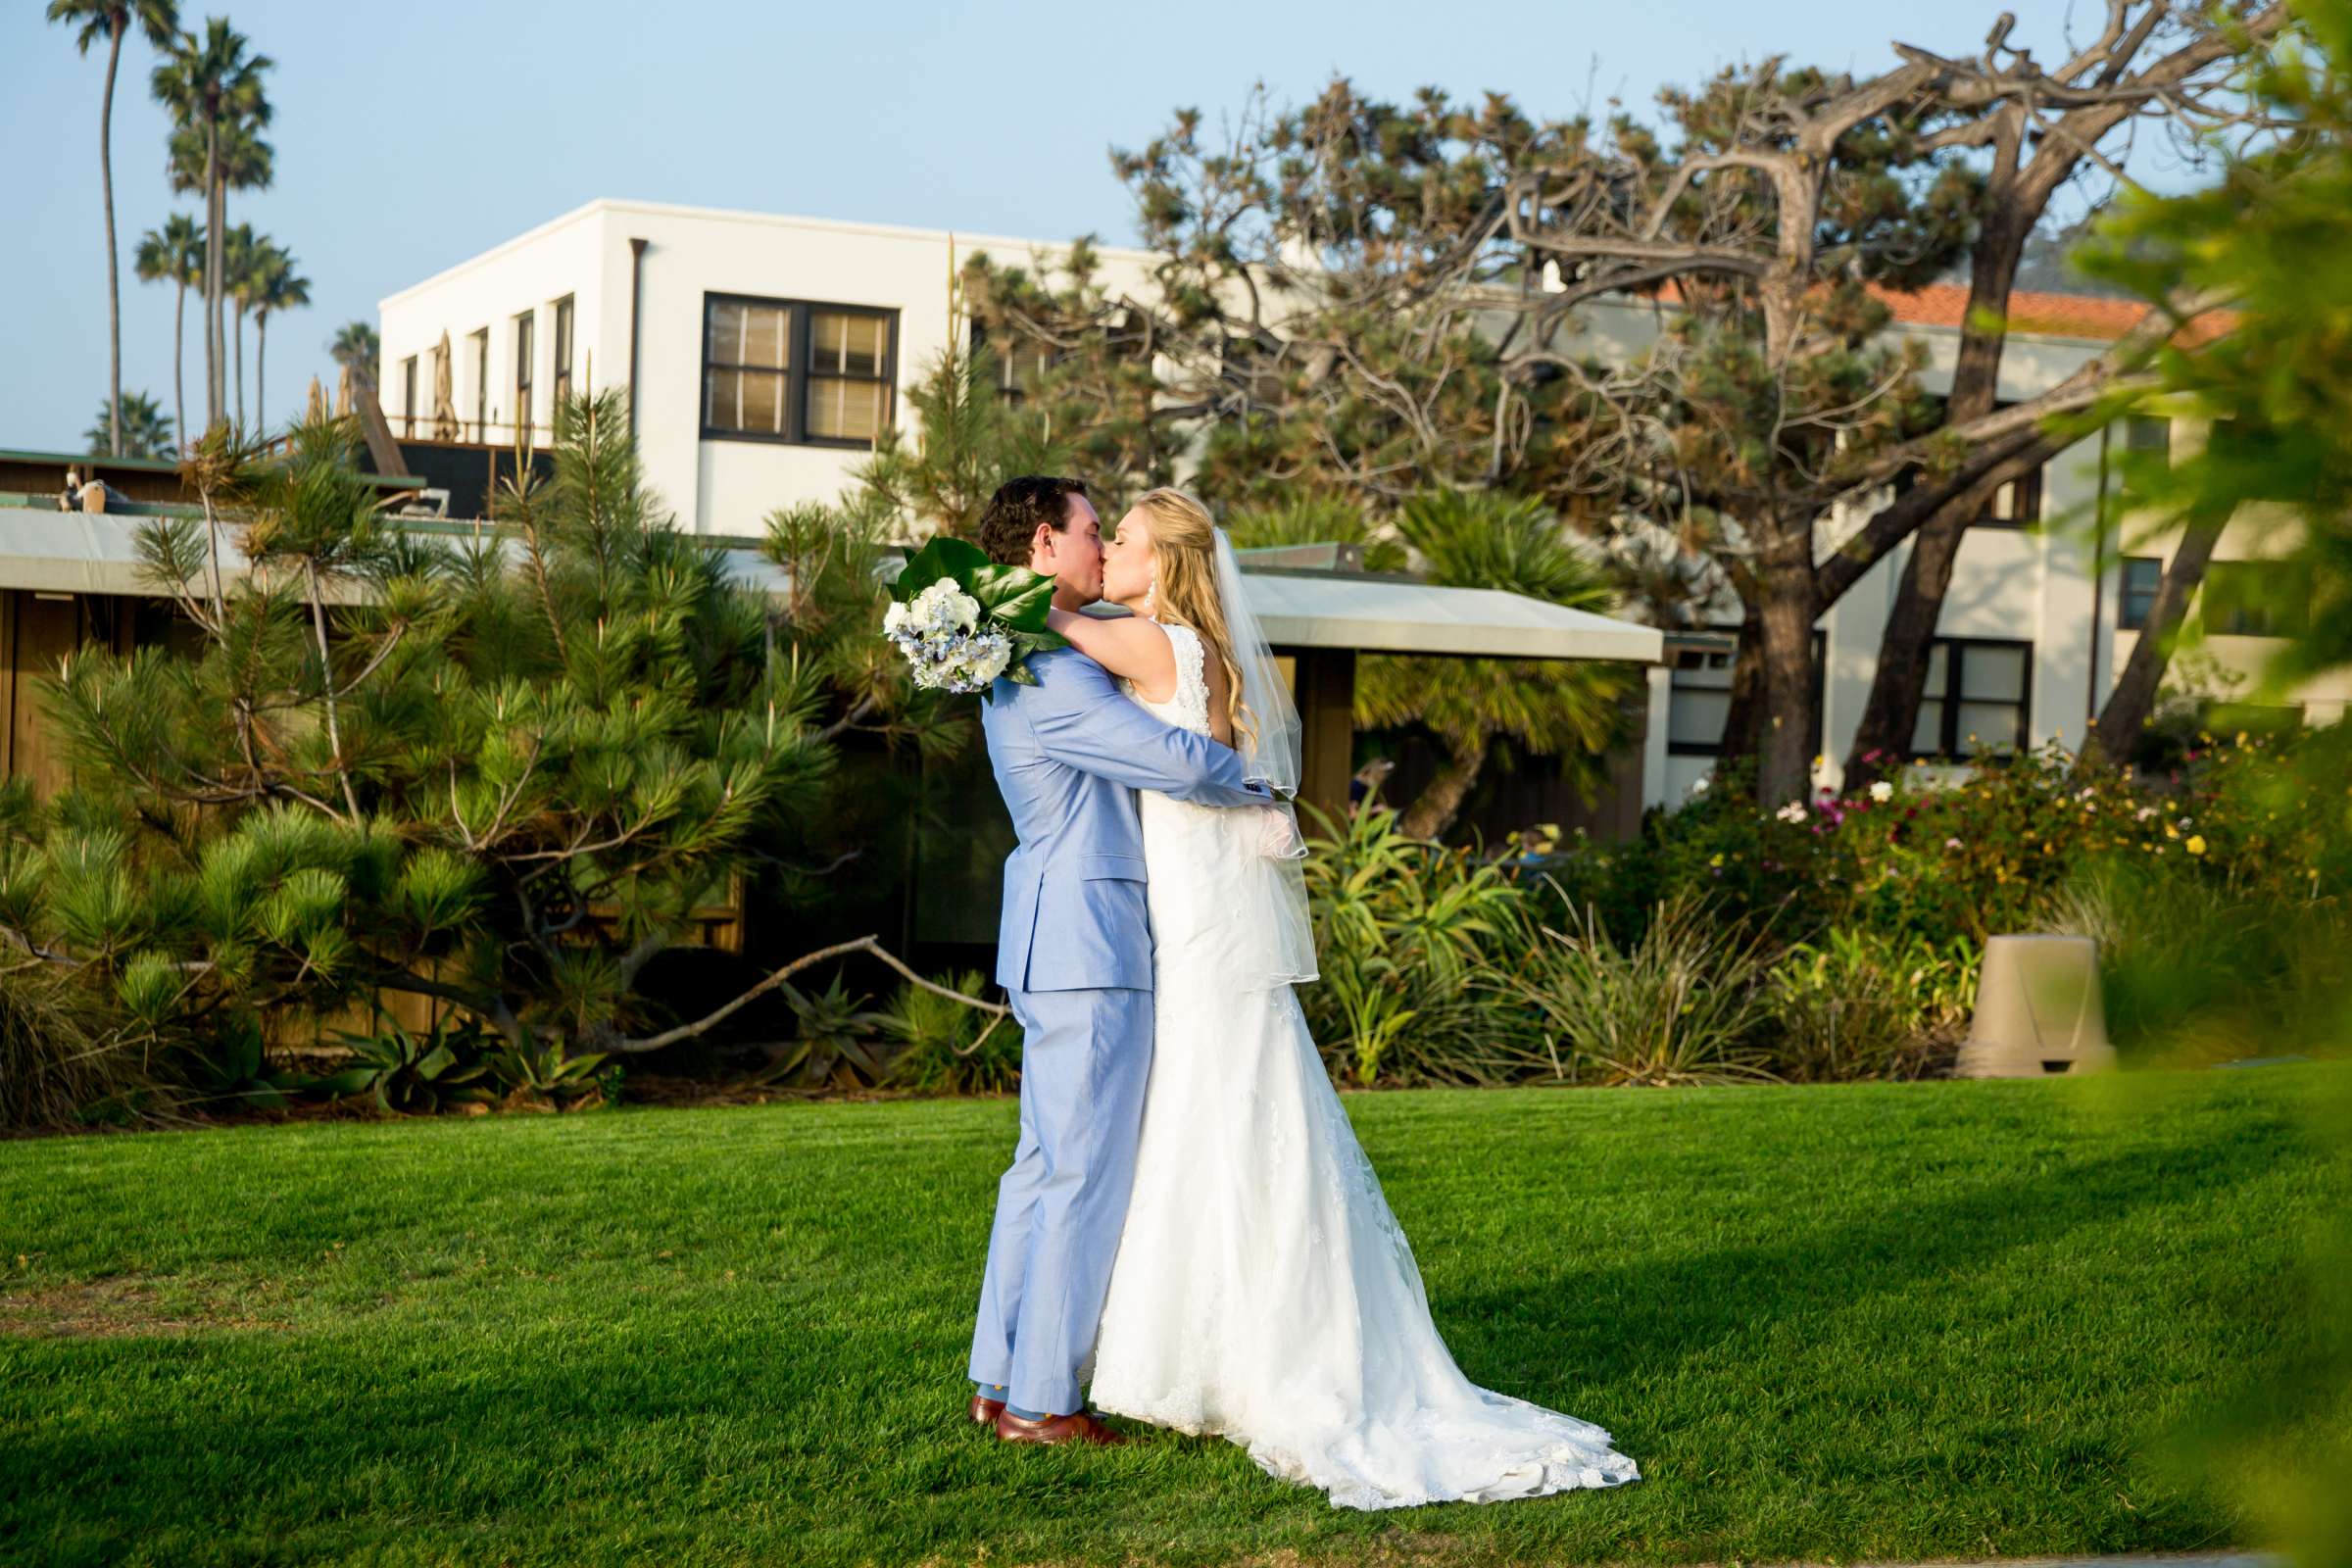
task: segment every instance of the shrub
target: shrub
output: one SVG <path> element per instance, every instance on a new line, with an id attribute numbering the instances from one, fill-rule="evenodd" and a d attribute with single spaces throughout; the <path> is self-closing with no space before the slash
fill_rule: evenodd
<path id="1" fill-rule="evenodd" d="M 902 1045 L 887 1068 L 887 1082 L 930 1093 L 953 1094 L 1002 1093 L 1016 1090 L 1022 1057 L 1023 1031 L 1010 1017 L 993 1017 L 910 983 L 902 985 L 881 1017 L 881 1026 Z M 958 993 L 978 999 L 986 984 L 980 971 L 968 971 L 939 982 Z"/>
<path id="2" fill-rule="evenodd" d="M 1757 941 L 1694 896 L 1684 893 L 1653 909 L 1642 936 L 1629 948 L 1620 946 L 1591 913 L 1565 929 L 1547 929 L 1520 961 L 1486 982 L 1528 1005 L 1539 1019 L 1544 1053 L 1555 1077 L 1568 1081 L 1659 1085 L 1763 1079 L 1771 1076 L 1764 1054 L 1750 1043 L 1760 1015 L 1759 980 L 1765 963 Z"/>
<path id="3" fill-rule="evenodd" d="M 1321 979 L 1300 994 L 1311 1030 L 1335 1073 L 1362 1084 L 1495 1084 L 1523 1075 L 1541 1064 L 1523 1018 L 1497 1004 L 1491 980 L 1523 952 L 1531 934 L 1524 890 L 1498 867 L 1401 832 L 1395 809 L 1371 806 L 1340 819 L 1314 812 L 1323 833 L 1312 839 L 1305 874 L 1313 915 Z"/>
<path id="4" fill-rule="evenodd" d="M 1917 1078 L 1946 1065 L 1973 1009 L 1981 948 L 1964 935 L 1937 945 L 1917 934 L 1897 935 L 1864 928 L 1832 931 L 1819 943 L 1794 943 L 1772 963 L 1762 998 L 1772 1069 L 1786 1079 L 1814 1082 L 1874 1078 Z"/>
<path id="5" fill-rule="evenodd" d="M 166 1084 L 159 1067 L 144 1051 L 110 1030 L 110 1015 L 91 1006 L 73 976 L 39 958 L 20 956 L 17 963 L 0 970 L 0 1126 L 63 1128 L 122 1114 L 158 1099 Z"/>

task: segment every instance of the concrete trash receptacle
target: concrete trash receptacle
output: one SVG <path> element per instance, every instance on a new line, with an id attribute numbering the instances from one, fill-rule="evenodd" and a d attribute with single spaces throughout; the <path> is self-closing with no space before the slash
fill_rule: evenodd
<path id="1" fill-rule="evenodd" d="M 2105 1034 L 2095 941 L 2086 937 L 2036 934 L 1993 936 L 1986 943 L 1970 1035 L 1960 1050 L 1954 1073 L 1962 1077 L 2034 1077 L 2113 1070 L 2117 1056 Z"/>

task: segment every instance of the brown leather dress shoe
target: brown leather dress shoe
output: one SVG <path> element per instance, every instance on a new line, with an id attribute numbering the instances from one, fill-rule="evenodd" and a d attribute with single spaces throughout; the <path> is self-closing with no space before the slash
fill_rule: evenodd
<path id="1" fill-rule="evenodd" d="M 1092 1413 L 1084 1410 L 1065 1415 L 1050 1415 L 1034 1419 L 1017 1416 L 1008 1410 L 1002 1410 L 996 1417 L 995 1428 L 998 1438 L 1004 1442 L 1055 1446 L 1074 1443 L 1098 1446 L 1121 1446 L 1130 1441 L 1127 1437 L 1109 1427 Z"/>
<path id="2" fill-rule="evenodd" d="M 968 1403 L 968 1416 L 973 1425 L 993 1427 L 1004 1407 L 1004 1402 L 975 1394 Z"/>

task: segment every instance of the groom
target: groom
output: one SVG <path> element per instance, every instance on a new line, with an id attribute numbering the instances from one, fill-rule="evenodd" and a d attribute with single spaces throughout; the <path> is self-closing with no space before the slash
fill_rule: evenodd
<path id="1" fill-rule="evenodd" d="M 1147 788 L 1211 807 L 1264 802 L 1264 786 L 1244 784 L 1240 757 L 1211 739 L 1164 724 L 1125 698 L 1102 667 L 1071 648 L 1033 656 L 1034 687 L 999 678 L 982 712 L 988 753 L 1020 843 L 1006 861 L 997 976 L 1024 1032 L 1018 1148 L 1002 1179 L 970 1359 L 971 1419 L 1010 1442 L 1117 1444 L 1125 1440 L 1082 1407 L 1078 1375 L 1090 1357 L 1127 1205 L 1152 1041 L 1152 949 L 1145 897 L 1145 861 L 1134 791 Z M 1070 611 L 1102 599 L 1102 526 L 1080 480 L 1024 475 L 1000 487 L 983 514 L 979 544 L 996 563 L 1024 565 L 1056 578 L 1054 604 Z"/>

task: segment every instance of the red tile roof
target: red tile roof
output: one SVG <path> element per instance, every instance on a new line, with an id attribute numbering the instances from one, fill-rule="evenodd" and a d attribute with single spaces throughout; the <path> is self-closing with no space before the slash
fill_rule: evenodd
<path id="1" fill-rule="evenodd" d="M 2103 341 L 2115 341 L 2143 318 L 2149 308 L 2143 301 L 2051 292 L 2020 290 L 2011 293 L 2007 315 L 2010 331 Z M 1966 285 L 1937 283 L 1909 292 L 1876 287 L 1872 292 L 1890 308 L 1897 322 L 1957 328 L 1963 324 L 1970 292 Z M 2236 320 L 2235 313 L 2213 313 L 2197 320 L 2186 337 L 2199 343 L 2227 331 Z"/>
<path id="2" fill-rule="evenodd" d="M 2112 342 L 2135 324 L 2150 308 L 2138 300 L 2016 289 L 2009 298 L 2008 322 L 2011 332 Z M 1936 283 L 1908 292 L 1873 285 L 1872 293 L 1888 307 L 1898 323 L 1958 328 L 1964 324 L 1970 292 L 1965 284 Z M 2186 345 L 2202 344 L 2228 331 L 2238 319 L 2234 312 L 2212 312 L 2200 318 L 2181 338 Z M 1660 284 L 1654 297 L 1668 304 L 1681 298 L 1675 279 Z"/>

